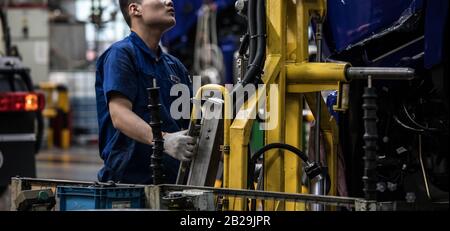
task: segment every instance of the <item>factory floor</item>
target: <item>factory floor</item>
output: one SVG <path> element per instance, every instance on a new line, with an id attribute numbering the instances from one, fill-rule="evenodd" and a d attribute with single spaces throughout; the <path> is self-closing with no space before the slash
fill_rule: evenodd
<path id="1" fill-rule="evenodd" d="M 45 149 L 36 155 L 36 164 L 37 178 L 66 180 L 83 181 L 97 181 L 97 172 L 102 167 L 103 163 L 98 154 L 98 145 L 92 145 L 90 146 L 74 146 L 67 150 L 55 149 Z M 0 196 L 0 211 L 4 211 L 9 210 L 10 204 L 10 193 L 8 189 L 4 194 Z"/>
<path id="2" fill-rule="evenodd" d="M 36 157 L 37 165 L 37 177 L 41 178 L 69 180 L 82 181 L 97 181 L 97 172 L 102 167 L 103 163 L 98 154 L 98 146 L 94 145 L 92 146 L 85 146 L 73 147 L 68 150 L 53 149 L 41 151 Z"/>

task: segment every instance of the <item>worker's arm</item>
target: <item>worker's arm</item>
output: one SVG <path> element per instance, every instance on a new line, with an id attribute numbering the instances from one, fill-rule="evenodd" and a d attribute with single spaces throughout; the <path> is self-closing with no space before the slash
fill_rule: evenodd
<path id="1" fill-rule="evenodd" d="M 114 127 L 132 139 L 145 144 L 151 145 L 153 140 L 152 129 L 148 123 L 143 120 L 132 111 L 132 103 L 125 97 L 119 94 L 112 93 L 110 97 L 109 108 L 111 118 Z M 173 133 L 167 133 L 163 135 L 165 140 L 164 144 L 165 152 L 176 159 L 183 161 L 189 161 L 193 157 L 193 153 L 195 140 L 191 137 L 186 135 L 186 132 Z"/>
<path id="2" fill-rule="evenodd" d="M 151 145 L 153 140 L 152 130 L 149 124 L 143 120 L 132 111 L 132 103 L 125 97 L 120 94 L 112 93 L 110 97 L 109 106 L 110 115 L 112 120 L 113 126 L 120 131 L 130 138 L 142 143 L 146 144 Z"/>

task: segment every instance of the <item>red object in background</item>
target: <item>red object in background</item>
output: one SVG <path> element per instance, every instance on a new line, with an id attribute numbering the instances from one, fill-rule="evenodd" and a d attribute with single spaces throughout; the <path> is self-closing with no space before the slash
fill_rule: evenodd
<path id="1" fill-rule="evenodd" d="M 43 94 L 39 93 L 15 92 L 13 93 L 0 93 L 0 112 L 27 112 L 42 111 L 45 106 L 45 99 Z"/>

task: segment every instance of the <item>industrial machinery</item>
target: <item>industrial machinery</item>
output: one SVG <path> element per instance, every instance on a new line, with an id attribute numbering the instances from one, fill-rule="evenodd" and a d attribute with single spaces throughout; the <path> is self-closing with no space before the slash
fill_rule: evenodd
<path id="1" fill-rule="evenodd" d="M 396 12 L 390 10 L 387 5 L 357 1 L 333 1 L 241 0 L 236 3 L 239 13 L 248 19 L 248 32 L 242 39 L 240 54 L 241 81 L 230 92 L 225 88 L 214 85 L 206 85 L 198 92 L 197 101 L 202 92 L 212 90 L 221 93 L 225 103 L 224 137 L 222 149 L 224 164 L 222 187 L 236 189 L 253 189 L 255 183 L 257 189 L 264 191 L 336 196 L 353 196 L 376 202 L 421 204 L 424 209 L 448 205 L 448 144 L 442 141 L 448 139 L 448 83 L 445 76 L 448 70 L 443 40 L 448 33 L 445 26 L 448 21 L 448 3 L 443 1 L 433 3 L 418 1 L 399 1 Z M 315 121 L 314 144 L 311 152 L 305 155 L 302 111 L 307 107 L 312 111 Z M 270 111 L 274 116 L 275 126 L 271 128 L 261 126 L 255 130 L 264 130 L 264 147 L 260 150 L 251 150 L 255 122 L 268 122 L 259 118 Z M 288 202 L 270 203 L 262 202 L 264 210 L 326 210 L 333 209 L 320 205 L 308 205 Z M 225 210 L 248 210 L 253 207 L 246 198 L 225 197 Z M 317 51 L 314 62 L 309 52 L 308 28 L 314 28 Z M 246 86 L 264 84 L 262 94 L 259 88 L 257 94 L 239 94 Z M 328 107 L 322 96 L 325 91 L 335 91 L 335 104 Z M 439 22 L 431 26 L 429 14 L 434 14 L 434 10 L 440 13 Z M 432 61 L 442 67 L 437 70 L 426 71 L 427 63 Z M 254 166 L 257 161 L 262 162 L 259 177 L 255 177 Z M 351 22 L 344 22 L 342 16 L 355 14 Z M 270 92 L 271 84 L 275 84 L 276 99 Z M 431 33 L 426 30 L 440 31 L 443 38 Z M 378 12 L 384 10 L 389 11 L 389 19 Z M 365 18 L 361 16 L 371 13 L 379 18 Z M 441 56 L 435 57 L 430 49 L 434 49 Z M 309 175 L 309 181 L 303 181 L 302 175 Z M 389 44 L 387 40 L 396 38 L 395 43 Z M 433 42 L 442 42 L 438 48 Z M 436 106 L 443 109 L 434 110 Z"/>
<path id="2" fill-rule="evenodd" d="M 399 0 L 395 2 L 380 0 L 347 0 L 343 1 L 309 0 L 238 0 L 236 4 L 239 14 L 245 17 L 248 23 L 248 32 L 243 37 L 239 52 L 240 82 L 235 86 L 206 85 L 200 88 L 193 100 L 194 105 L 189 134 L 198 138 L 197 155 L 191 163 L 182 163 L 176 185 L 158 185 L 146 186 L 147 207 L 153 209 L 244 211 L 270 211 L 379 210 L 448 209 L 448 66 L 448 55 L 444 53 L 448 34 L 448 1 Z M 23 190 L 29 190 L 35 184 L 53 187 L 57 184 L 84 185 L 92 184 L 87 182 L 44 182 L 38 179 L 14 178 L 13 183 L 14 195 Z M 306 148 L 303 113 L 305 109 L 311 110 L 315 121 L 310 148 Z M 308 34 L 311 27 L 314 32 L 316 51 L 314 56 L 309 52 L 310 42 Z M 159 149 L 154 157 L 152 167 L 159 170 Z M 153 95 L 150 106 L 156 112 L 159 104 Z M 250 86 L 259 86 L 255 92 L 245 90 Z M 213 185 L 212 180 L 217 174 L 221 180 Z M 160 126 L 156 115 L 151 125 Z M 326 100 L 322 97 L 331 91 Z"/>

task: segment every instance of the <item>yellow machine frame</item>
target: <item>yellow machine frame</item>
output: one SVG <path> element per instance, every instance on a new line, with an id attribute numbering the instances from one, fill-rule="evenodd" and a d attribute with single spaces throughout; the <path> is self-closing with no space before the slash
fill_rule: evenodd
<path id="1" fill-rule="evenodd" d="M 276 105 L 268 105 L 268 110 L 276 110 L 279 119 L 277 128 L 266 132 L 265 143 L 286 143 L 303 150 L 302 142 L 302 132 L 303 122 L 302 113 L 305 101 L 314 114 L 316 110 L 316 92 L 330 90 L 340 90 L 341 83 L 346 82 L 345 73 L 348 64 L 336 63 L 308 63 L 309 53 L 308 28 L 312 17 L 324 17 L 326 13 L 326 0 L 266 0 L 267 24 L 267 53 L 263 79 L 265 85 L 278 84 L 279 98 Z M 246 189 L 247 185 L 248 148 L 253 121 L 250 117 L 235 119 L 230 128 L 229 133 L 230 154 L 224 166 L 224 187 L 239 189 Z M 266 153 L 264 161 L 264 190 L 269 191 L 297 193 L 302 193 L 301 176 L 301 161 L 297 156 L 290 154 L 284 155 L 283 150 L 276 150 Z M 331 186 L 330 195 L 337 195 L 337 168 L 338 130 L 336 122 L 327 109 L 325 102 L 321 102 L 322 115 L 320 123 L 325 142 L 328 168 L 331 180 Z M 305 204 L 288 202 L 284 203 L 265 202 L 264 209 L 268 211 L 285 210 L 305 210 Z M 241 199 L 229 198 L 228 210 L 247 210 L 247 201 Z M 249 115 L 257 111 L 257 102 L 263 96 L 254 95 L 244 106 Z"/>

